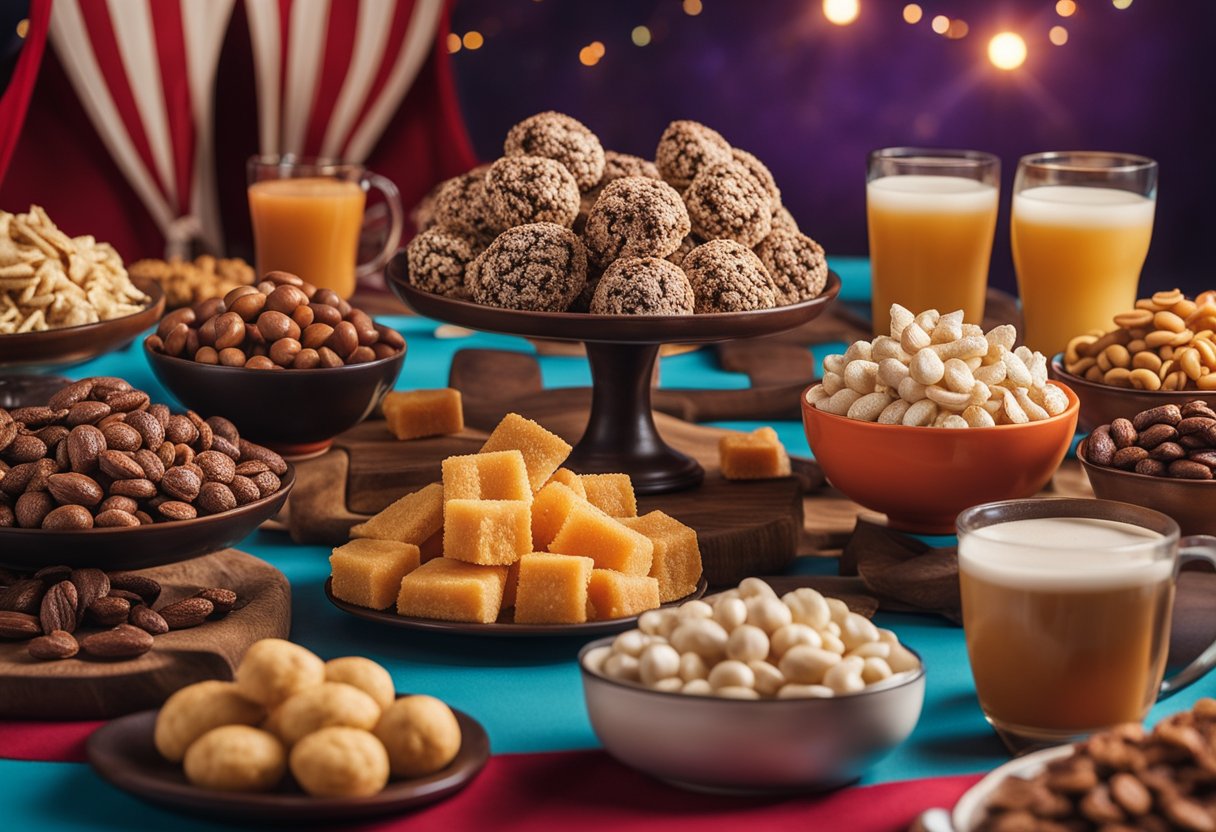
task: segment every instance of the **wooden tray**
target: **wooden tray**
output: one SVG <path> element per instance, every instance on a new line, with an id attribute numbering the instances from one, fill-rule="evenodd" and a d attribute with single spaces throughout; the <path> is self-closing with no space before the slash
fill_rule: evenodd
<path id="1" fill-rule="evenodd" d="M 155 637 L 153 650 L 134 660 L 109 662 L 78 658 L 43 663 L 30 657 L 25 642 L 0 642 L 0 718 L 73 719 L 109 718 L 159 706 L 171 693 L 183 686 L 206 679 L 232 679 L 237 664 L 248 646 L 261 638 L 287 638 L 290 628 L 291 608 L 289 583 L 283 574 L 269 564 L 244 552 L 228 549 L 211 555 L 141 571 L 163 585 L 157 607 L 187 596 L 202 588 L 223 587 L 236 590 L 239 606 L 222 619 Z"/>

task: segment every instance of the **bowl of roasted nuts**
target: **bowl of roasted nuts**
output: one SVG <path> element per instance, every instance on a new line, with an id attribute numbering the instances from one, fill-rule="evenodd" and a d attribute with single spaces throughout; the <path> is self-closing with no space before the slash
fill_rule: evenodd
<path id="1" fill-rule="evenodd" d="M 779 597 L 769 584 L 758 578 L 747 578 L 735 589 L 666 609 L 648 611 L 639 618 L 639 628 L 589 643 L 579 654 L 589 721 L 607 751 L 623 763 L 672 784 L 695 790 L 724 793 L 782 793 L 820 791 L 847 784 L 908 737 L 918 721 L 924 698 L 925 672 L 921 660 L 890 631 L 881 629 L 838 599 L 827 598 L 811 588 L 800 588 Z"/>
<path id="2" fill-rule="evenodd" d="M 1175 289 L 1137 300 L 1134 308 L 1113 317 L 1113 330 L 1082 334 L 1071 339 L 1064 352 L 1053 359 L 1051 375 L 1074 389 L 1081 401 L 1080 426 L 1086 432 L 1123 416 L 1167 404 L 1182 405 L 1194 399 L 1216 394 L 1216 290 L 1204 292 L 1192 299 Z"/>
<path id="3" fill-rule="evenodd" d="M 1169 515 L 1177 521 L 1183 534 L 1216 534 L 1216 410 L 1209 401 L 1196 399 L 1180 404 L 1162 404 L 1141 411 L 1130 418 L 1119 418 L 1096 427 L 1079 447 L 1077 453 L 1097 497 L 1144 506 Z"/>
<path id="4" fill-rule="evenodd" d="M 0 410 L 0 567 L 32 569 L 61 561 L 68 552 L 78 564 L 111 569 L 130 569 L 183 560 L 232 546 L 281 509 L 294 482 L 294 470 L 275 452 L 244 439 L 231 422 L 219 416 L 204 419 L 192 411 L 177 415 L 118 377 L 94 377 L 73 382 L 52 395 L 45 405 Z"/>
<path id="5" fill-rule="evenodd" d="M 832 485 L 866 508 L 885 513 L 892 527 L 926 534 L 952 534 L 958 511 L 981 502 L 1030 497 L 1046 485 L 1069 449 L 1076 425 L 1079 404 L 1076 395 L 1064 385 L 1049 382 L 1045 356 L 1016 345 L 1017 333 L 1012 325 L 997 326 L 986 332 L 962 321 L 962 311 L 940 314 L 933 310 L 916 315 L 896 304 L 892 307 L 891 335 L 853 343 L 844 354 L 825 357 L 823 381 L 806 390 L 801 402 L 804 426 L 812 452 Z"/>
<path id="6" fill-rule="evenodd" d="M 351 306 L 331 290 L 319 289 L 286 272 L 270 272 L 255 286 L 240 286 L 224 296 L 170 312 L 143 344 L 154 374 L 184 405 L 201 412 L 226 414 L 245 435 L 295 458 L 323 452 L 337 435 L 362 421 L 393 386 L 405 358 L 405 340 L 395 329 L 375 323 L 369 315 Z"/>

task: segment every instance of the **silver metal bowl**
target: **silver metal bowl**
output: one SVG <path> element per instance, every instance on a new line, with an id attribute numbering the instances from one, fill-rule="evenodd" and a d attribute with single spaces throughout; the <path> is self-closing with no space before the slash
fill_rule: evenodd
<path id="1" fill-rule="evenodd" d="M 591 726 L 607 751 L 622 763 L 677 786 L 699 791 L 742 794 L 808 792 L 832 789 L 856 780 L 867 768 L 907 738 L 916 726 L 924 701 L 925 667 L 856 693 L 827 699 L 741 700 L 663 692 L 611 679 L 588 669 L 584 659 L 591 650 L 612 644 L 613 638 L 605 638 L 587 644 L 578 655 Z"/>

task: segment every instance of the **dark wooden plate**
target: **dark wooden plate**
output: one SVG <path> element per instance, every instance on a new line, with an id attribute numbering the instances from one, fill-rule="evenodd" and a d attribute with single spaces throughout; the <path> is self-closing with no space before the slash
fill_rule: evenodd
<path id="1" fill-rule="evenodd" d="M 282 509 L 295 481 L 295 469 L 289 465 L 278 491 L 261 499 L 219 514 L 198 517 L 190 520 L 161 522 L 135 527 L 94 528 L 76 531 L 51 531 L 40 529 L 0 528 L 0 566 L 20 570 L 34 570 L 70 559 L 77 568 L 89 566 L 106 570 L 135 569 L 186 560 L 233 546 Z"/>
<path id="2" fill-rule="evenodd" d="M 165 296 L 159 284 L 150 279 L 132 278 L 132 283 L 152 299 L 143 310 L 126 316 L 96 323 L 29 333 L 0 335 L 0 368 L 21 368 L 56 367 L 79 363 L 120 348 L 131 342 L 136 336 L 156 323 L 164 312 Z"/>
<path id="3" fill-rule="evenodd" d="M 215 791 L 196 787 L 187 781 L 180 765 L 166 761 L 155 748 L 153 737 L 157 711 L 145 711 L 113 720 L 89 736 L 86 755 L 94 771 L 111 784 L 149 802 L 189 814 L 242 823 L 308 824 L 339 823 L 406 811 L 441 800 L 461 790 L 478 775 L 490 757 L 489 738 L 481 724 L 463 712 L 453 709 L 462 733 L 462 744 L 456 759 L 439 773 L 409 780 L 391 781 L 381 793 L 367 798 L 320 798 L 308 796 L 289 780 L 279 791 L 253 794 Z"/>
<path id="4" fill-rule="evenodd" d="M 596 637 L 625 631 L 637 622 L 638 616 L 634 616 L 579 624 L 516 624 L 503 612 L 503 620 L 490 624 L 436 620 L 398 615 L 392 610 L 373 610 L 353 605 L 336 598 L 332 593 L 332 579 L 327 579 L 325 585 L 326 596 L 333 605 L 355 617 L 405 629 L 452 634 L 492 637 Z M 663 604 L 660 608 L 670 608 L 704 596 L 708 585 L 703 575 L 695 590 L 685 597 Z"/>

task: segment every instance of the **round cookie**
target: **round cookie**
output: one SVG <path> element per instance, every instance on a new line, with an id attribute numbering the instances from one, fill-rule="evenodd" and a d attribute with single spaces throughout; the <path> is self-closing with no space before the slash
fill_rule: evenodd
<path id="1" fill-rule="evenodd" d="M 578 215 L 580 203 L 580 193 L 574 177 L 561 163 L 544 157 L 534 156 L 510 156 L 500 159 L 492 165 L 485 179 L 485 191 L 492 223 L 502 230 L 529 223 L 548 222 L 570 227 Z"/>
<path id="2" fill-rule="evenodd" d="M 592 260 L 603 267 L 621 257 L 665 257 L 677 250 L 690 229 L 689 215 L 679 195 L 672 187 L 661 181 L 637 176 L 631 176 L 615 180 L 604 187 L 587 219 L 584 236 Z"/>
<path id="3" fill-rule="evenodd" d="M 762 187 L 775 205 L 781 203 L 781 193 L 770 170 L 754 155 L 738 148 L 732 148 L 732 157 L 734 161 L 744 167 Z"/>
<path id="4" fill-rule="evenodd" d="M 388 755 L 383 744 L 369 732 L 351 727 L 326 727 L 305 737 L 292 748 L 289 758 L 290 770 L 301 788 L 310 795 L 318 797 L 366 797 L 379 793 L 387 783 L 390 771 Z"/>
<path id="5" fill-rule="evenodd" d="M 470 294 L 464 278 L 468 264 L 485 248 L 478 237 L 463 231 L 436 225 L 415 236 L 407 246 L 408 277 L 411 284 L 424 291 L 451 297 L 464 298 Z"/>
<path id="6" fill-rule="evenodd" d="M 828 269 L 823 248 L 814 240 L 800 233 L 774 229 L 756 248 L 755 253 L 768 271 L 778 294 L 778 303 L 782 305 L 796 303 L 817 297 L 823 290 L 826 283 Z"/>
<path id="7" fill-rule="evenodd" d="M 765 238 L 772 229 L 772 201 L 759 182 L 739 163 L 731 161 L 704 166 L 683 195 L 694 233 L 707 240 L 722 239 L 734 240 L 750 248 Z"/>
<path id="8" fill-rule="evenodd" d="M 504 232 L 470 265 L 467 276 L 474 300 L 485 305 L 529 311 L 565 311 L 578 296 L 586 283 L 587 273 L 587 254 L 582 242 L 567 228 L 551 223 L 535 223 L 516 227 Z"/>
<path id="9" fill-rule="evenodd" d="M 799 232 L 799 228 L 795 219 L 786 207 L 782 204 L 775 205 L 772 217 L 772 226 L 773 230 L 782 230 L 794 232 Z"/>
<path id="10" fill-rule="evenodd" d="M 397 699 L 384 713 L 374 732 L 388 752 L 392 774 L 398 777 L 420 777 L 443 769 L 456 757 L 461 745 L 461 731 L 455 716 L 447 705 L 438 699 L 423 694 Z"/>
<path id="11" fill-rule="evenodd" d="M 605 169 L 605 152 L 598 137 L 579 121 L 565 114 L 549 111 L 531 116 L 512 127 L 504 141 L 504 155 L 546 157 L 561 163 L 573 176 L 580 191 L 590 190 L 600 181 Z"/>
<path id="12" fill-rule="evenodd" d="M 235 682 L 237 690 L 244 696 L 269 708 L 273 708 L 297 692 L 323 683 L 325 678 L 324 661 L 303 647 L 281 639 L 264 639 L 255 643 L 247 650 L 238 667 Z"/>
<path id="13" fill-rule="evenodd" d="M 692 250 L 685 258 L 682 266 L 694 291 L 696 313 L 735 312 L 771 308 L 777 305 L 777 295 L 771 279 L 763 264 L 752 250 L 732 240 L 712 240 Z"/>
<path id="14" fill-rule="evenodd" d="M 694 308 L 694 294 L 687 277 L 680 267 L 665 259 L 649 257 L 645 258 L 625 258 L 615 261 L 604 273 L 598 284 L 590 304 L 590 313 L 595 314 L 624 315 L 692 315 Z"/>
<path id="15" fill-rule="evenodd" d="M 189 782 L 202 788 L 234 792 L 264 792 L 274 788 L 281 782 L 287 766 L 284 748 L 277 738 L 265 731 L 244 725 L 228 725 L 213 729 L 202 736 L 190 746 L 184 757 L 184 774 Z"/>
<path id="16" fill-rule="evenodd" d="M 267 715 L 263 707 L 241 695 L 234 683 L 211 680 L 196 683 L 179 689 L 168 698 L 158 713 L 154 731 L 154 744 L 163 757 L 172 762 L 181 762 L 189 747 L 200 737 L 215 728 L 226 725 L 256 725 Z"/>
<path id="17" fill-rule="evenodd" d="M 492 237 L 498 230 L 492 219 L 484 188 L 487 168 L 479 167 L 445 181 L 437 187 L 430 209 L 430 221 L 432 225 L 439 225 L 481 237 Z"/>
<path id="18" fill-rule="evenodd" d="M 601 187 L 612 181 L 629 176 L 640 176 L 653 179 L 661 179 L 657 166 L 649 160 L 633 155 L 610 150 L 606 150 L 603 174 L 598 183 Z"/>
<path id="19" fill-rule="evenodd" d="M 381 708 L 371 696 L 354 686 L 338 682 L 324 682 L 317 686 L 306 689 L 290 697 L 274 713 L 274 724 L 278 735 L 288 747 L 293 746 L 304 737 L 322 728 L 333 726 L 343 726 L 368 730 L 373 729 L 381 716 Z"/>
<path id="20" fill-rule="evenodd" d="M 359 656 L 349 656 L 329 660 L 325 665 L 326 681 L 343 683 L 354 686 L 370 696 L 381 709 L 387 708 L 396 698 L 395 688 L 391 675 L 383 666 L 369 659 Z"/>
<path id="21" fill-rule="evenodd" d="M 709 164 L 731 160 L 731 147 L 724 137 L 712 129 L 695 121 L 677 120 L 670 123 L 662 135 L 656 151 L 656 166 L 665 181 L 681 191 L 688 186 L 701 168 Z"/>

